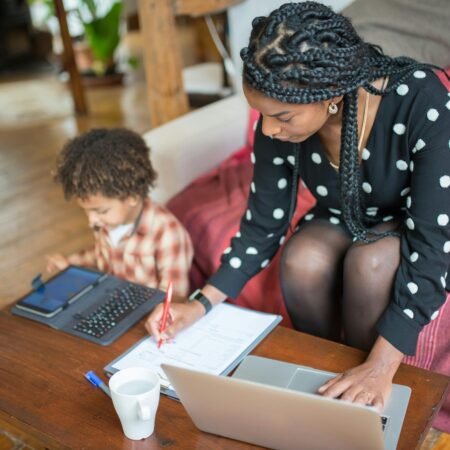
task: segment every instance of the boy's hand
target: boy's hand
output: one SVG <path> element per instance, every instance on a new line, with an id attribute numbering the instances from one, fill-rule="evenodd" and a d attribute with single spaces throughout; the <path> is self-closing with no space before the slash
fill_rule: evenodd
<path id="1" fill-rule="evenodd" d="M 63 270 L 69 266 L 69 262 L 66 257 L 61 254 L 54 254 L 50 255 L 46 256 L 47 263 L 46 270 L 51 273 L 54 272 Z"/>
<path id="2" fill-rule="evenodd" d="M 172 339 L 173 337 L 183 329 L 191 325 L 199 319 L 205 314 L 205 310 L 199 302 L 196 301 L 191 303 L 171 303 L 166 329 L 161 335 L 160 331 L 161 321 L 163 313 L 163 303 L 156 306 L 146 321 L 145 326 L 148 332 L 158 341 L 161 339 L 164 341 Z"/>

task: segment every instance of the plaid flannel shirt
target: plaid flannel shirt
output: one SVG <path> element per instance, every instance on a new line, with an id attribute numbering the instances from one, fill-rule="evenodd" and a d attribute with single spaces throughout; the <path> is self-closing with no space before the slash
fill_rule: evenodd
<path id="1" fill-rule="evenodd" d="M 181 296 L 187 296 L 189 289 L 189 271 L 193 256 L 193 247 L 188 233 L 177 219 L 165 208 L 146 199 L 144 203 L 143 210 L 135 228 L 127 235 L 121 239 L 116 247 L 112 246 L 109 239 L 108 232 L 104 227 L 94 233 L 95 243 L 93 248 L 70 255 L 68 259 L 71 264 L 92 267 L 124 279 L 151 287 L 157 287 L 163 290 L 167 289 L 170 279 L 173 283 L 174 293 Z"/>

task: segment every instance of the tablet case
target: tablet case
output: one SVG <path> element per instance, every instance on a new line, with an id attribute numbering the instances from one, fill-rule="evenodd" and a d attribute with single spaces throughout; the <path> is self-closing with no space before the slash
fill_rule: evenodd
<path id="1" fill-rule="evenodd" d="M 52 317 L 44 317 L 21 309 L 13 305 L 11 312 L 16 315 L 42 323 L 55 329 L 60 330 L 98 344 L 106 346 L 113 342 L 153 309 L 157 304 L 164 300 L 165 294 L 161 291 L 134 283 L 120 279 L 112 275 L 104 274 L 93 286 L 93 288 L 87 289 L 74 302 L 69 304 L 60 312 Z M 74 325 L 78 322 L 81 316 L 87 316 L 108 300 L 109 294 L 117 288 L 122 288 L 128 285 L 135 285 L 148 291 L 149 300 L 142 304 L 127 316 L 114 327 L 99 338 L 85 334 L 73 329 Z"/>

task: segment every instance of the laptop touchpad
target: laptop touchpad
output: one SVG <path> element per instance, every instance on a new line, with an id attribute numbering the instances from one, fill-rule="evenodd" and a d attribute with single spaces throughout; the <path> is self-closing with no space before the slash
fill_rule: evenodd
<path id="1" fill-rule="evenodd" d="M 335 375 L 324 373 L 313 369 L 303 368 L 299 368 L 295 370 L 293 375 L 289 381 L 286 388 L 297 391 L 309 393 L 317 393 L 317 389 L 330 379 L 334 377 Z"/>

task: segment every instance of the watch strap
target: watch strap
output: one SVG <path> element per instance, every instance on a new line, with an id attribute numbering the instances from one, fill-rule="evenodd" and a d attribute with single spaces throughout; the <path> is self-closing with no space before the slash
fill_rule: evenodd
<path id="1" fill-rule="evenodd" d="M 201 303 L 205 309 L 205 314 L 206 314 L 211 311 L 211 310 L 213 306 L 211 302 L 203 293 L 200 289 L 198 289 L 192 293 L 189 297 L 189 302 L 197 301 Z"/>

